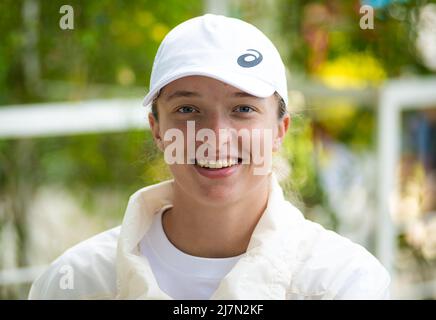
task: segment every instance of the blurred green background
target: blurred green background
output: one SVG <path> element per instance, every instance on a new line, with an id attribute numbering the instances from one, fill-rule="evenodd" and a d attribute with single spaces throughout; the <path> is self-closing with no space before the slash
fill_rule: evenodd
<path id="1" fill-rule="evenodd" d="M 375 209 L 376 177 L 377 98 L 380 89 L 389 79 L 427 78 L 435 75 L 436 1 L 361 1 L 241 0 L 215 1 L 169 0 L 163 1 L 137 0 L 68 1 L 74 9 L 74 30 L 61 30 L 59 9 L 66 1 L 48 0 L 1 0 L 0 5 L 0 108 L 37 103 L 91 101 L 95 99 L 142 98 L 147 91 L 153 59 L 160 42 L 174 26 L 194 16 L 216 11 L 251 22 L 267 34 L 277 46 L 287 66 L 292 126 L 284 144 L 282 154 L 275 159 L 277 170 L 288 196 L 308 217 L 353 239 L 374 252 L 376 225 Z M 121 223 L 129 195 L 142 187 L 171 177 L 147 130 L 132 129 L 121 132 L 100 132 L 69 135 L 12 138 L 0 136 L 0 271 L 46 265 L 72 245 L 92 235 Z M 418 208 L 411 227 L 398 234 L 399 257 L 395 269 L 404 275 L 400 280 L 407 284 L 435 279 L 436 240 L 430 231 L 424 231 L 424 240 L 413 240 L 418 223 L 436 209 L 434 202 L 434 180 L 424 181 L 434 167 L 423 164 L 416 155 L 414 135 L 408 140 L 408 124 L 404 122 L 403 153 L 408 165 L 404 174 L 404 185 L 415 185 L 412 192 L 409 187 L 401 193 Z M 33 272 L 21 274 L 3 273 L 0 277 L 0 299 L 26 298 Z M 359 25 L 362 14 L 358 11 L 364 3 L 374 7 L 374 29 L 362 29 Z M 436 298 L 436 289 L 432 287 L 423 294 L 409 295 L 419 298 Z M 425 117 L 434 124 L 434 113 Z M 433 217 L 432 230 L 436 233 Z"/>

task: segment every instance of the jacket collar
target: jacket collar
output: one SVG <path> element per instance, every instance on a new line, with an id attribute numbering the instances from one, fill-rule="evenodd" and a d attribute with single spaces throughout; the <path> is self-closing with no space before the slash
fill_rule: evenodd
<path id="1" fill-rule="evenodd" d="M 285 299 L 286 291 L 292 281 L 292 271 L 296 262 L 296 256 L 299 239 L 299 224 L 304 219 L 299 210 L 284 199 L 282 190 L 274 173 L 270 173 L 270 187 L 267 207 L 258 222 L 254 230 L 245 255 L 241 257 L 233 268 L 221 282 L 211 299 Z M 151 224 L 153 215 L 163 207 L 172 204 L 174 180 L 169 180 L 161 183 L 143 188 L 134 193 L 129 200 L 122 225 L 117 248 L 117 299 L 172 299 L 159 288 L 147 259 L 139 254 L 139 244 Z"/>

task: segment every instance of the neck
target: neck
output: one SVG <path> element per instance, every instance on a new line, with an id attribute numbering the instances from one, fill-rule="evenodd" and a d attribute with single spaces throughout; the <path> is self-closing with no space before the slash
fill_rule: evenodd
<path id="1" fill-rule="evenodd" d="M 163 227 L 168 238 L 177 248 L 186 253 L 195 256 L 213 258 L 219 258 L 236 256 L 245 252 L 247 248 L 252 234 L 259 220 L 266 208 L 268 199 L 269 179 L 265 179 L 256 189 L 251 190 L 251 194 L 246 194 L 236 202 L 213 205 L 199 201 L 174 184 L 174 190 L 173 207 L 163 214 Z"/>

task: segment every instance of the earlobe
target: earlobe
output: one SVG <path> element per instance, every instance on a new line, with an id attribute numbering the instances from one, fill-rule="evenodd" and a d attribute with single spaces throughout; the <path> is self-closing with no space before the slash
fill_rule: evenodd
<path id="1" fill-rule="evenodd" d="M 281 138 L 276 138 L 278 139 L 275 139 L 273 147 L 273 152 L 278 152 L 280 148 L 281 144 Z"/>
<path id="2" fill-rule="evenodd" d="M 161 138 L 156 138 L 156 144 L 159 149 L 159 150 L 163 152 L 163 144 Z"/>

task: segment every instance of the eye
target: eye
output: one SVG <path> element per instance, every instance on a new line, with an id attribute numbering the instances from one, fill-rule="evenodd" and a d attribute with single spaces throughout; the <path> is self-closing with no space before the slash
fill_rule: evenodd
<path id="1" fill-rule="evenodd" d="M 244 113 L 250 113 L 256 110 L 252 107 L 247 105 L 242 105 L 235 108 L 236 113 L 237 112 Z"/>
<path id="2" fill-rule="evenodd" d="M 179 113 L 190 113 L 197 112 L 194 107 L 190 106 L 183 106 L 179 107 L 176 111 Z"/>

